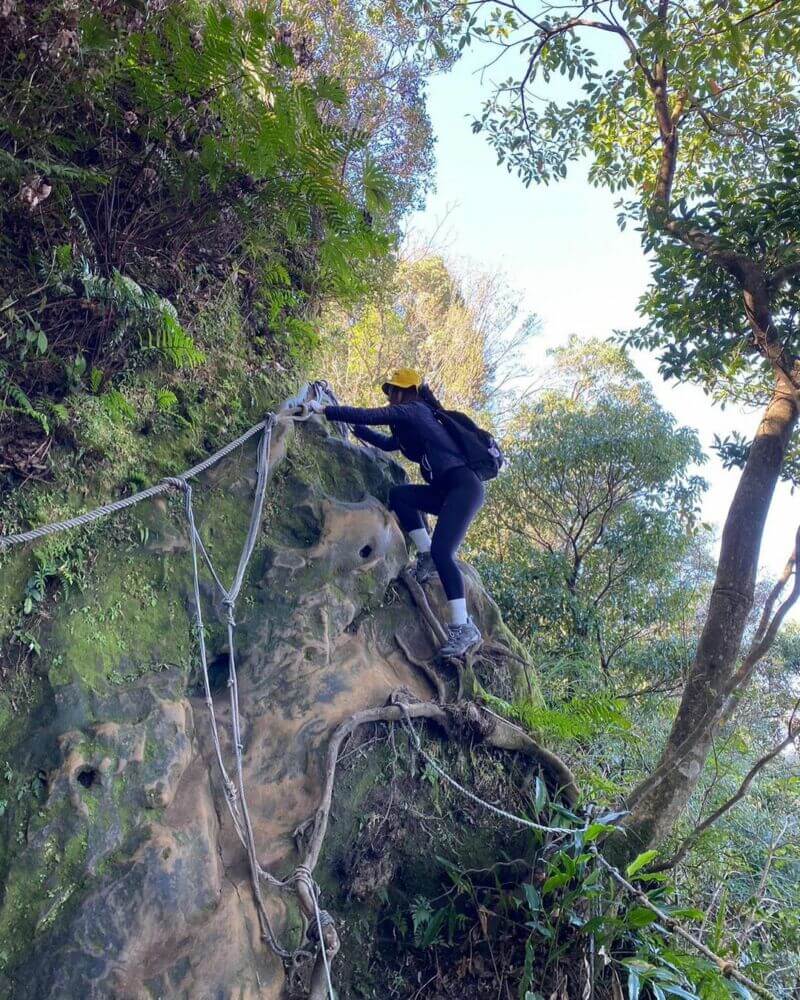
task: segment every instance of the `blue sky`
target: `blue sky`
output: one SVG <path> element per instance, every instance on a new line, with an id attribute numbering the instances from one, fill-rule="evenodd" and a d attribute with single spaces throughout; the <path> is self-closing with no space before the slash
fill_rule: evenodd
<path id="1" fill-rule="evenodd" d="M 472 53 L 447 74 L 434 79 L 430 86 L 429 107 L 437 140 L 437 185 L 424 210 L 411 220 L 411 227 L 430 233 L 444 218 L 449 251 L 491 271 L 500 266 L 523 296 L 525 310 L 537 313 L 544 327 L 531 347 L 534 362 L 550 347 L 563 342 L 572 334 L 607 337 L 615 330 L 637 325 L 636 301 L 648 282 L 648 267 L 635 232 L 618 230 L 613 196 L 586 183 L 585 170 L 577 169 L 564 181 L 550 187 L 528 188 L 496 162 L 496 156 L 483 137 L 470 132 L 470 113 L 477 112 L 488 91 L 488 82 L 480 83 L 480 53 Z M 661 401 L 683 423 L 696 428 L 710 459 L 702 471 L 710 483 L 703 511 L 706 520 L 721 529 L 739 474 L 725 471 L 710 448 L 715 433 L 723 436 L 736 429 L 752 437 L 758 422 L 758 413 L 714 407 L 698 388 L 665 383 L 658 374 L 653 358 L 637 353 L 636 361 L 653 383 Z M 761 552 L 764 572 L 771 577 L 781 570 L 790 551 L 798 520 L 798 504 L 786 485 L 781 485 L 772 508 Z M 500 66 L 496 73 L 505 77 L 510 70 Z"/>

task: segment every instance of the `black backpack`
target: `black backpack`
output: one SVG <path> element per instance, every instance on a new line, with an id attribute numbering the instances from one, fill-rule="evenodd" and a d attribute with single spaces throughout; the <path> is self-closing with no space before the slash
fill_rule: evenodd
<path id="1" fill-rule="evenodd" d="M 458 411 L 452 410 L 436 409 L 434 414 L 439 423 L 446 429 L 457 446 L 467 465 L 481 480 L 486 481 L 497 477 L 504 462 L 504 457 L 500 448 L 493 436 L 478 426 L 466 415 Z"/>

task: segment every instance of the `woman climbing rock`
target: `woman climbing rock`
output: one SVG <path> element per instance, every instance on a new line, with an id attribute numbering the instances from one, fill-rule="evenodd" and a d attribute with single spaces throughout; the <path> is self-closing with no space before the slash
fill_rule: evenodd
<path id="1" fill-rule="evenodd" d="M 482 472 L 481 460 L 486 461 L 485 451 L 492 439 L 485 435 L 485 442 L 473 444 L 473 454 L 468 453 L 471 441 L 463 435 L 482 434 L 465 417 L 457 427 L 453 425 L 454 415 L 444 409 L 417 372 L 401 368 L 381 387 L 389 399 L 389 405 L 378 408 L 358 408 L 310 403 L 311 410 L 324 414 L 329 421 L 350 424 L 358 438 L 384 451 L 399 451 L 408 459 L 419 464 L 426 485 L 396 485 L 390 492 L 389 505 L 417 548 L 416 577 L 422 584 L 437 570 L 447 598 L 449 614 L 448 638 L 440 651 L 441 656 L 462 656 L 481 641 L 481 633 L 467 613 L 463 576 L 455 560 L 455 555 L 484 499 L 484 484 L 475 467 Z M 421 515 L 422 511 L 437 515 L 437 524 L 431 539 Z M 499 467 L 500 457 L 496 449 L 496 457 L 489 460 L 489 472 L 484 472 L 483 479 L 496 474 L 492 461 Z M 388 425 L 392 431 L 388 435 L 369 430 L 367 425 Z"/>

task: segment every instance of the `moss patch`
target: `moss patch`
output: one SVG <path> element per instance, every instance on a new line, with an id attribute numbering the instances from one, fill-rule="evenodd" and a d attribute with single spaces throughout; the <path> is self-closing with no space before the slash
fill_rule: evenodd
<path id="1" fill-rule="evenodd" d="M 177 665 L 188 671 L 191 654 L 191 635 L 188 617 L 180 593 L 159 587 L 157 559 L 139 553 L 119 559 L 111 553 L 98 560 L 86 591 L 66 600 L 48 635 L 47 649 L 50 681 L 55 686 L 78 680 L 91 690 L 98 690 L 108 683 L 121 683 L 166 665 Z"/>
<path id="2" fill-rule="evenodd" d="M 85 875 L 84 864 L 87 848 L 87 837 L 85 831 L 70 836 L 62 847 L 55 835 L 46 838 L 36 856 L 28 853 L 24 862 L 14 866 L 7 881 L 0 916 L 0 973 L 17 964 L 28 952 L 33 945 L 34 936 L 55 923 L 61 912 L 82 886 Z"/>

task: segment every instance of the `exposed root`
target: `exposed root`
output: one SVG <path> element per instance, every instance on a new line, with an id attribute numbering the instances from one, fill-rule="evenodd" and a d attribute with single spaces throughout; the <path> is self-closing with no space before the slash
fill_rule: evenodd
<path id="1" fill-rule="evenodd" d="M 400 574 L 431 633 L 434 644 L 437 648 L 444 644 L 447 638 L 445 631 L 433 612 L 423 589 L 408 567 Z"/>
<path id="2" fill-rule="evenodd" d="M 571 808 L 579 800 L 579 791 L 575 777 L 566 763 L 557 755 L 541 746 L 521 728 L 486 708 L 468 702 L 464 710 L 467 716 L 481 732 L 485 732 L 484 739 L 490 745 L 499 749 L 521 752 L 535 760 L 557 779 L 560 794 Z M 491 730 L 485 733 L 487 719 L 491 726 Z"/>
<path id="3" fill-rule="evenodd" d="M 441 705 L 449 700 L 447 694 L 447 687 L 445 681 L 437 672 L 431 663 L 427 662 L 416 657 L 412 654 L 398 633 L 395 633 L 395 641 L 406 660 L 423 673 L 428 681 L 436 692 L 436 699 Z"/>
<path id="4" fill-rule="evenodd" d="M 334 732 L 327 752 L 325 781 L 320 804 L 314 816 L 312 830 L 303 863 L 312 872 L 317 864 L 328 825 L 337 762 L 340 748 L 344 740 L 362 725 L 378 722 L 395 722 L 404 720 L 406 711 L 411 718 L 426 718 L 437 722 L 447 730 L 449 719 L 446 711 L 440 706 L 432 702 L 415 702 L 401 707 L 391 704 L 380 708 L 368 709 L 356 713 L 342 723 Z"/>
<path id="5" fill-rule="evenodd" d="M 302 837 L 311 829 L 303 864 L 309 871 L 313 871 L 318 862 L 328 825 L 332 801 L 338 757 L 343 742 L 361 725 L 379 722 L 396 722 L 406 719 L 428 719 L 437 722 L 449 736 L 465 730 L 474 738 L 494 748 L 524 754 L 555 776 L 562 796 L 572 807 L 577 801 L 579 793 L 574 776 L 565 763 L 556 755 L 542 747 L 520 728 L 472 702 L 465 702 L 444 706 L 431 702 L 408 701 L 409 693 L 400 689 L 392 694 L 393 704 L 357 712 L 339 726 L 332 736 L 327 753 L 325 781 L 320 804 L 314 816 L 295 830 L 295 837 Z"/>

